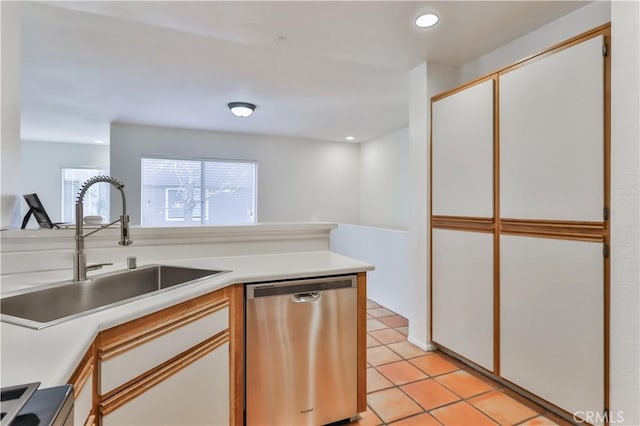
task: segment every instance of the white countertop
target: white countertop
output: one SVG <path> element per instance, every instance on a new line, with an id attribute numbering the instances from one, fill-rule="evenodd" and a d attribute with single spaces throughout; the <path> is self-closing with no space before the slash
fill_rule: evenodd
<path id="1" fill-rule="evenodd" d="M 173 261 L 149 262 L 140 265 L 156 263 L 197 268 L 231 270 L 232 272 L 141 299 L 44 329 L 36 330 L 0 322 L 0 383 L 2 387 L 40 381 L 42 388 L 66 383 L 84 354 L 100 331 L 235 283 L 245 283 L 270 280 L 353 273 L 374 270 L 373 265 L 327 251 L 185 259 Z M 2 293 L 6 295 L 39 284 L 69 279 L 71 270 L 9 275 L 2 276 Z M 125 268 L 123 263 L 99 272 Z"/>

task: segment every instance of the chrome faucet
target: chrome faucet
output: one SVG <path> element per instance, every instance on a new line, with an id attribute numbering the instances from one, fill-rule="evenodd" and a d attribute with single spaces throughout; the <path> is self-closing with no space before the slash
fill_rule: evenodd
<path id="1" fill-rule="evenodd" d="M 73 282 L 87 281 L 87 270 L 96 269 L 101 265 L 86 266 L 86 254 L 84 250 L 84 239 L 89 236 L 120 221 L 120 239 L 119 244 L 125 246 L 132 244 L 132 242 L 129 238 L 129 218 L 126 212 L 126 201 L 123 189 L 125 184 L 109 176 L 96 176 L 86 181 L 81 187 L 77 197 L 75 206 L 76 216 L 75 239 L 75 248 L 73 262 Z M 122 213 L 118 219 L 108 224 L 100 226 L 99 228 L 83 235 L 83 202 L 85 194 L 90 187 L 99 182 L 104 182 L 110 184 L 120 191 L 122 199 Z"/>

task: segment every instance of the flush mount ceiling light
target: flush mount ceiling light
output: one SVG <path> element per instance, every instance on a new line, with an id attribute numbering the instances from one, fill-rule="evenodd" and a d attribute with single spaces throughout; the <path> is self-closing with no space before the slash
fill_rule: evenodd
<path id="1" fill-rule="evenodd" d="M 245 118 L 251 115 L 255 109 L 256 105 L 250 103 L 244 102 L 230 102 L 228 106 L 232 114 L 237 117 Z"/>
<path id="2" fill-rule="evenodd" d="M 346 135 L 345 140 L 349 141 L 353 141 L 355 139 L 354 136 L 347 136 Z"/>
<path id="3" fill-rule="evenodd" d="M 439 20 L 439 18 L 436 14 L 430 13 L 420 15 L 416 20 L 415 23 L 418 27 L 422 28 L 426 28 L 431 27 L 437 24 Z"/>

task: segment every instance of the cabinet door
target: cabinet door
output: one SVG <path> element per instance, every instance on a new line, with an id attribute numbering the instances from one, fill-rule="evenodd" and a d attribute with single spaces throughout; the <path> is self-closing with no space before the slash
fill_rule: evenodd
<path id="1" fill-rule="evenodd" d="M 230 402 L 229 389 L 229 344 L 228 341 L 183 368 L 179 369 L 172 374 L 160 372 L 159 381 L 148 386 L 143 382 L 124 391 L 122 395 L 115 395 L 111 402 L 107 401 L 101 408 L 106 413 L 102 417 L 102 426 L 141 425 L 174 425 L 178 426 L 195 425 L 228 425 L 230 421 L 229 406 Z M 125 402 L 120 405 L 118 399 Z M 110 410 L 109 405 L 116 407 Z M 177 361 L 178 365 L 183 361 Z"/>
<path id="2" fill-rule="evenodd" d="M 599 36 L 532 62 L 501 75 L 499 80 L 500 130 L 500 200 L 501 218 L 515 218 L 584 221 L 601 221 L 604 202 L 604 61 L 602 53 L 603 37 Z"/>
<path id="3" fill-rule="evenodd" d="M 484 217 L 493 217 L 493 134 L 494 84 L 493 80 L 488 80 L 434 102 L 432 106 L 432 210 L 434 215 Z"/>
<path id="4" fill-rule="evenodd" d="M 433 323 L 433 341 L 446 347 L 489 370 L 493 370 L 493 234 L 478 233 L 438 229 L 433 229 L 432 263 L 433 269 L 432 295 Z"/>
<path id="5" fill-rule="evenodd" d="M 84 426 L 91 413 L 93 406 L 93 375 L 89 373 L 84 384 L 76 392 L 74 389 L 74 426 Z M 90 373 L 93 373 L 93 368 L 91 368 Z"/>
<path id="6" fill-rule="evenodd" d="M 501 329 L 501 376 L 570 412 L 583 411 L 601 412 L 604 407 L 604 383 L 603 270 L 602 243 L 513 236 L 501 236 L 501 296 L 500 307 Z"/>
<path id="7" fill-rule="evenodd" d="M 219 308 L 207 306 L 191 315 L 187 315 L 174 321 L 166 321 L 154 329 L 144 329 L 144 333 L 132 334 L 130 339 L 100 350 L 100 393 L 103 395 L 131 380 L 201 342 L 212 335 L 228 328 L 229 324 L 229 307 L 223 307 Z M 193 316 L 198 317 L 200 314 L 200 318 L 192 320 Z M 130 337 L 126 334 L 122 337 Z"/>

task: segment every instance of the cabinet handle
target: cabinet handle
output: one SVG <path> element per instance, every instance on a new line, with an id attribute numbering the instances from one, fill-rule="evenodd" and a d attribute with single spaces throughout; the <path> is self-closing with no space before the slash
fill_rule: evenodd
<path id="1" fill-rule="evenodd" d="M 314 302 L 320 299 L 322 293 L 318 292 L 310 292 L 308 293 L 301 293 L 292 295 L 291 298 L 294 303 Z"/>

